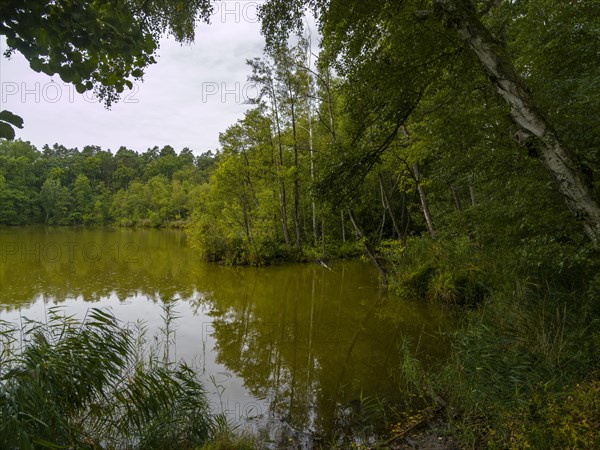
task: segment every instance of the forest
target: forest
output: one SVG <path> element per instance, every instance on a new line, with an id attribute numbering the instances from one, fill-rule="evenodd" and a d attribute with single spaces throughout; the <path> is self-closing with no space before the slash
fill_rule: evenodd
<path id="1" fill-rule="evenodd" d="M 46 224 L 51 225 L 109 225 L 151 227 L 181 227 L 187 220 L 199 195 L 198 187 L 208 180 L 209 170 L 216 161 L 211 152 L 197 157 L 188 149 L 183 149 L 178 155 L 172 147 L 153 148 L 141 154 L 123 147 L 114 154 L 95 146 L 86 146 L 81 151 L 56 144 L 52 147 L 46 146 L 40 151 L 26 141 L 3 141 L 0 145 L 3 171 L 0 180 L 1 224 L 8 225 Z"/>
<path id="2" fill-rule="evenodd" d="M 267 0 L 260 10 L 266 45 L 264 54 L 248 61 L 248 77 L 260 93 L 242 118 L 220 133 L 220 148 L 196 157 L 189 149 L 153 148 L 139 154 L 122 146 L 115 152 L 93 146 L 71 150 L 58 144 L 37 149 L 25 141 L 5 139 L 0 142 L 0 225 L 31 224 L 185 228 L 190 245 L 208 261 L 234 265 L 265 265 L 282 262 L 323 262 L 332 258 L 361 255 L 376 267 L 382 284 L 408 300 L 439 302 L 461 317 L 461 327 L 450 337 L 452 352 L 439 368 L 424 370 L 413 358 L 405 380 L 418 392 L 420 410 L 434 412 L 459 448 L 598 448 L 600 439 L 600 121 L 600 4 L 593 0 L 496 0 L 312 1 Z M 308 12 L 318 19 L 318 36 L 307 31 L 303 18 Z M 128 81 L 126 69 L 104 94 L 109 97 Z M 20 127 L 12 116 L 0 116 L 5 124 Z M 320 39 L 318 56 L 312 53 L 315 39 Z"/>

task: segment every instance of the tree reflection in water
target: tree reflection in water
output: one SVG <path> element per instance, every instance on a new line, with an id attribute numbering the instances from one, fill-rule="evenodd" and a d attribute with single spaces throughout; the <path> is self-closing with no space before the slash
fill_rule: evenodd
<path id="1" fill-rule="evenodd" d="M 426 360 L 434 360 L 444 355 L 443 332 L 449 325 L 447 314 L 432 305 L 402 301 L 379 288 L 375 271 L 366 263 L 354 261 L 332 263 L 330 271 L 316 264 L 275 266 L 264 268 L 235 268 L 206 264 L 186 246 L 184 234 L 176 231 L 134 230 L 55 229 L 32 227 L 24 229 L 0 229 L 0 310 L 6 312 L 49 301 L 56 303 L 71 299 L 81 302 L 105 302 L 110 299 L 135 306 L 141 320 L 158 313 L 164 299 L 180 299 L 181 330 L 178 336 L 178 348 L 201 355 L 203 367 L 227 372 L 247 390 L 237 402 L 240 410 L 232 419 L 262 414 L 262 424 L 266 423 L 272 440 L 295 438 L 306 443 L 315 436 L 326 439 L 358 425 L 348 417 L 361 417 L 366 399 L 381 399 L 390 404 L 400 402 L 403 397 L 396 374 L 401 362 L 399 347 L 404 338 L 409 338 L 414 350 Z M 268 411 L 261 411 L 260 404 L 268 404 Z M 206 346 L 208 332 L 210 345 Z"/>

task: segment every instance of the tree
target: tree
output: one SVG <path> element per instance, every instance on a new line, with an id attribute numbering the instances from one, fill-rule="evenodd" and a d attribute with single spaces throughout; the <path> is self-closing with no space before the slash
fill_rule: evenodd
<path id="1" fill-rule="evenodd" d="M 72 192 L 73 194 L 73 209 L 71 213 L 71 221 L 77 224 L 84 223 L 89 223 L 92 215 L 92 211 L 95 203 L 91 183 L 87 176 L 83 174 L 79 174 L 74 183 Z"/>
<path id="2" fill-rule="evenodd" d="M 60 224 L 65 223 L 69 202 L 69 194 L 66 188 L 61 183 L 59 178 L 51 176 L 44 183 L 40 192 L 40 199 L 42 207 L 45 213 L 45 223 Z"/>
<path id="3" fill-rule="evenodd" d="M 188 42 L 194 39 L 194 28 L 197 18 L 208 22 L 212 9 L 209 0 L 99 0 L 92 2 L 81 0 L 31 0 L 24 2 L 17 0 L 5 0 L 0 5 L 0 35 L 6 36 L 7 49 L 4 55 L 9 56 L 18 51 L 25 57 L 33 70 L 50 75 L 58 74 L 64 82 L 73 83 L 79 93 L 92 89 L 108 108 L 126 87 L 131 88 L 134 80 L 141 79 L 147 66 L 156 62 L 154 55 L 157 49 L 159 36 L 169 31 L 179 42 Z M 0 111 L 0 137 L 14 139 L 14 127 L 22 128 L 23 120 L 8 111 Z"/>
<path id="4" fill-rule="evenodd" d="M 485 73 L 508 108 L 515 127 L 514 136 L 527 146 L 535 148 L 540 162 L 554 181 L 569 209 L 582 222 L 585 233 L 595 243 L 600 242 L 600 209 L 596 197 L 572 152 L 558 134 L 524 79 L 525 72 L 519 73 L 515 65 L 515 60 L 501 34 L 503 29 L 519 22 L 520 14 L 504 16 L 504 27 L 495 31 L 483 22 L 487 15 L 502 14 L 504 9 L 536 1 L 549 8 L 544 0 L 531 0 L 527 2 L 458 0 L 408 1 L 301 1 L 271 0 L 262 7 L 263 30 L 271 47 L 286 37 L 290 31 L 299 27 L 304 9 L 310 6 L 319 19 L 326 50 L 338 56 L 338 69 L 357 94 L 352 99 L 361 115 L 370 110 L 379 122 L 392 120 L 391 132 L 374 151 L 366 151 L 352 167 L 358 169 L 362 166 L 368 169 L 394 138 L 394 124 L 402 124 L 411 114 L 427 92 L 427 87 L 461 60 L 467 59 Z M 559 7 L 598 12 L 592 0 L 580 0 Z M 563 15 L 571 20 L 571 31 L 583 26 L 577 14 Z M 364 95 L 370 89 L 371 95 Z"/>
<path id="5" fill-rule="evenodd" d="M 283 127 L 280 106 L 280 100 L 277 94 L 276 83 L 274 72 L 274 68 L 266 61 L 258 58 L 246 61 L 252 69 L 252 74 L 248 79 L 257 84 L 260 89 L 260 93 L 259 98 L 253 100 L 258 104 L 262 105 L 270 110 L 272 126 L 274 130 L 272 134 L 273 136 L 271 140 L 273 152 L 273 160 L 275 164 L 278 183 L 278 195 L 280 216 L 281 224 L 286 245 L 291 245 L 288 227 L 287 212 L 287 201 L 285 177 L 285 170 L 283 144 Z"/>
<path id="6" fill-rule="evenodd" d="M 302 255 L 302 243 L 299 214 L 300 202 L 300 171 L 298 125 L 299 118 L 306 108 L 306 101 L 309 88 L 309 80 L 306 71 L 303 66 L 303 59 L 306 52 L 306 42 L 301 40 L 295 47 L 289 48 L 287 44 L 281 44 L 277 49 L 273 50 L 272 55 L 275 66 L 275 78 L 277 86 L 276 93 L 280 98 L 280 103 L 283 107 L 283 116 L 287 118 L 291 133 L 293 154 L 293 216 L 296 248 L 299 255 Z"/>
<path id="7" fill-rule="evenodd" d="M 29 142 L 13 141 L 0 142 L 0 223 L 15 225 L 33 223 L 39 220 L 39 187 L 41 183 L 40 170 L 41 155 Z"/>
<path id="8" fill-rule="evenodd" d="M 512 119 L 520 129 L 517 137 L 539 149 L 539 159 L 554 180 L 568 207 L 576 217 L 582 220 L 585 232 L 595 244 L 600 244 L 600 207 L 590 186 L 586 181 L 580 168 L 573 156 L 571 151 L 557 134 L 553 126 L 545 116 L 523 79 L 517 72 L 511 59 L 504 46 L 482 23 L 472 1 L 464 0 L 437 0 L 438 14 L 446 27 L 455 31 L 477 58 L 499 93 L 509 106 Z"/>

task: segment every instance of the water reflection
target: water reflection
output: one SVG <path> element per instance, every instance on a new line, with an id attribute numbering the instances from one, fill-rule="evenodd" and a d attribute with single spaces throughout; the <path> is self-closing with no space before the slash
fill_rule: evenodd
<path id="1" fill-rule="evenodd" d="M 374 271 L 365 263 L 354 261 L 332 264 L 332 271 L 317 265 L 295 265 L 264 268 L 231 268 L 205 264 L 186 246 L 182 232 L 147 230 L 140 231 L 126 230 L 56 229 L 31 227 L 24 229 L 0 229 L 0 316 L 11 318 L 18 311 L 31 313 L 48 303 L 63 303 L 69 311 L 83 310 L 92 302 L 97 306 L 112 306 L 116 314 L 126 320 L 146 319 L 151 325 L 160 326 L 161 300 L 180 298 L 177 342 L 179 355 L 189 360 L 197 356 L 215 401 L 230 419 L 250 421 L 254 428 L 277 424 L 269 433 L 274 445 L 291 436 L 327 435 L 340 426 L 340 414 L 357 404 L 358 399 L 378 396 L 394 403 L 402 394 L 393 373 L 400 364 L 398 346 L 403 337 L 409 337 L 422 355 L 435 360 L 443 350 L 441 331 L 447 328 L 448 320 L 440 309 L 414 302 L 402 302 L 379 289 Z"/>

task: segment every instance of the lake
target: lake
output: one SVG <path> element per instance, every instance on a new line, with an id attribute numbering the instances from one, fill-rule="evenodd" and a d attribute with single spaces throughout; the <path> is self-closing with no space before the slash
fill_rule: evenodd
<path id="1" fill-rule="evenodd" d="M 176 341 L 170 350 L 171 360 L 183 359 L 194 366 L 205 381 L 213 411 L 224 414 L 231 422 L 262 436 L 269 447 L 277 448 L 294 439 L 300 447 L 310 448 L 315 439 L 331 439 L 352 425 L 347 417 L 368 402 L 384 402 L 392 406 L 404 397 L 398 375 L 401 362 L 400 347 L 405 339 L 425 364 L 433 363 L 447 353 L 444 335 L 450 325 L 448 314 L 434 305 L 416 301 L 403 301 L 379 287 L 376 272 L 368 263 L 358 260 L 332 262 L 328 269 L 318 264 L 284 265 L 261 268 L 240 267 L 236 268 L 204 263 L 186 244 L 183 231 L 28 227 L 23 228 L 0 228 L 0 319 L 17 322 L 25 318 L 44 320 L 50 307 L 61 307 L 65 314 L 83 317 L 90 307 L 108 308 L 123 322 L 145 321 L 151 333 L 158 333 L 163 323 L 164 303 L 174 302 L 175 319 L 173 326 Z"/>

